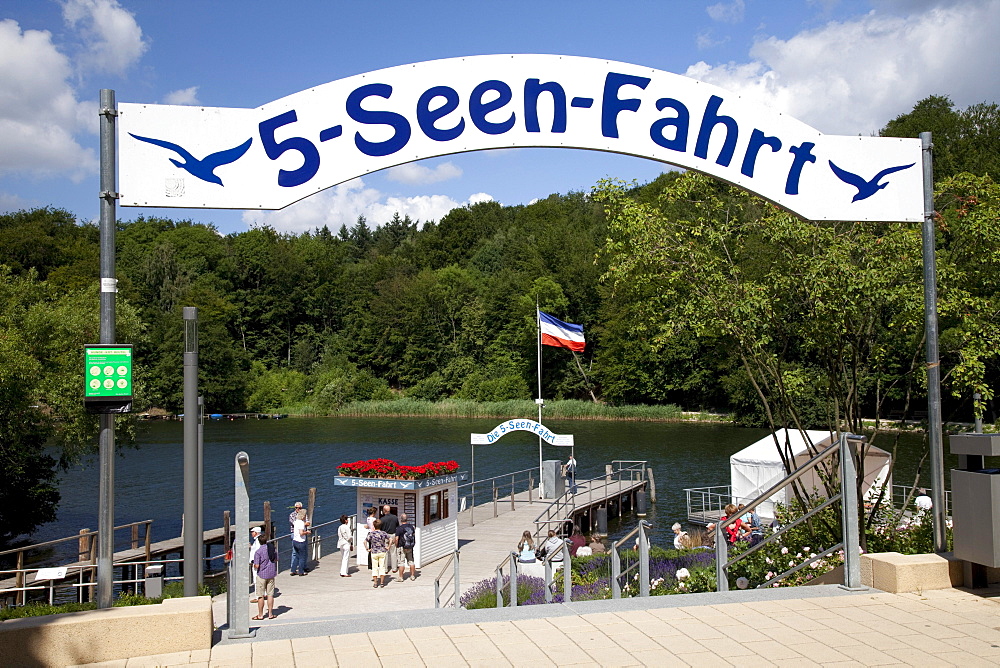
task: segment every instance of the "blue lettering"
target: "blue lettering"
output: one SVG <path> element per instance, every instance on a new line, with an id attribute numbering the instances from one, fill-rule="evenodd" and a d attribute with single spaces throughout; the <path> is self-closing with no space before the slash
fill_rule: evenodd
<path id="1" fill-rule="evenodd" d="M 452 128 L 442 129 L 436 127 L 435 122 L 457 109 L 459 102 L 459 95 L 454 89 L 446 86 L 437 86 L 429 89 L 422 94 L 418 101 L 417 108 L 417 118 L 419 126 L 426 136 L 436 141 L 447 141 L 457 138 L 463 132 L 465 125 L 464 118 L 460 118 L 458 122 Z M 437 97 L 444 98 L 444 103 L 434 109 L 430 109 L 430 103 Z"/>
<path id="2" fill-rule="evenodd" d="M 781 142 L 777 137 L 767 136 L 759 129 L 754 129 L 751 135 L 745 156 L 742 164 L 741 173 L 746 176 L 753 177 L 755 164 L 759 150 L 765 145 L 771 148 L 772 152 L 776 152 L 780 150 L 782 146 Z"/>
<path id="3" fill-rule="evenodd" d="M 648 78 L 609 72 L 606 77 L 602 105 L 602 134 L 606 137 L 618 138 L 617 118 L 619 113 L 626 110 L 634 112 L 639 109 L 641 102 L 638 98 L 621 99 L 617 96 L 620 88 L 626 85 L 633 85 L 643 89 L 652 81 Z"/>
<path id="4" fill-rule="evenodd" d="M 799 146 L 793 146 L 789 148 L 789 152 L 795 156 L 786 181 L 785 193 L 792 195 L 798 194 L 798 186 L 802 168 L 808 162 L 816 163 L 816 157 L 811 153 L 811 149 L 815 147 L 815 144 L 811 142 L 804 142 Z"/>
<path id="5" fill-rule="evenodd" d="M 364 99 L 371 96 L 381 97 L 387 99 L 391 96 L 392 89 L 391 85 L 374 83 L 361 86 L 353 91 L 348 97 L 346 104 L 347 113 L 355 121 L 366 124 L 383 124 L 392 127 L 395 131 L 392 137 L 384 141 L 378 142 L 372 142 L 363 138 L 360 132 L 355 134 L 355 143 L 359 150 L 367 155 L 374 156 L 385 156 L 397 152 L 405 146 L 411 135 L 410 125 L 406 118 L 397 113 L 388 111 L 371 111 L 362 108 L 361 104 Z"/>
<path id="6" fill-rule="evenodd" d="M 732 159 L 737 141 L 738 133 L 738 127 L 736 122 L 732 117 L 716 114 L 723 101 L 719 96 L 711 95 L 703 117 L 694 152 L 695 156 L 703 159 L 707 159 L 710 137 L 715 127 L 720 124 L 724 125 L 726 129 L 726 139 L 715 163 L 724 166 L 728 166 Z"/>
<path id="7" fill-rule="evenodd" d="M 540 94 L 544 92 L 551 94 L 553 101 L 553 117 L 551 133 L 565 133 L 567 121 L 566 102 L 566 94 L 561 85 L 555 82 L 548 82 L 542 85 L 539 79 L 529 79 L 525 81 L 524 94 L 525 124 L 527 132 L 540 132 L 540 127 L 538 119 L 538 99 Z"/>
<path id="8" fill-rule="evenodd" d="M 655 143 L 667 149 L 682 152 L 686 151 L 687 142 L 690 120 L 690 114 L 686 106 L 678 100 L 671 98 L 662 98 L 656 102 L 656 107 L 659 112 L 668 107 L 675 111 L 678 116 L 671 118 L 665 118 L 655 121 L 650 129 L 650 136 Z M 664 135 L 664 129 L 674 127 L 674 139 L 667 139 Z"/>
<path id="9" fill-rule="evenodd" d="M 487 121 L 486 117 L 490 112 L 500 109 L 512 100 L 512 91 L 506 83 L 496 80 L 489 80 L 477 85 L 472 92 L 469 103 L 470 115 L 472 121 L 477 128 L 484 133 L 493 135 L 502 134 L 508 131 L 514 126 L 516 116 L 512 113 L 505 121 L 497 123 Z M 498 94 L 497 98 L 489 102 L 483 102 L 483 96 L 488 91 L 493 91 Z"/>

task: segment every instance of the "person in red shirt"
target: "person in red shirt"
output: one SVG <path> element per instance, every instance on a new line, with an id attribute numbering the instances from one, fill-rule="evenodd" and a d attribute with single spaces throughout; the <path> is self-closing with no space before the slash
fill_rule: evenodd
<path id="1" fill-rule="evenodd" d="M 745 534 L 749 533 L 749 530 L 741 518 L 737 518 L 734 522 L 725 527 L 726 538 L 728 543 L 732 545 L 742 539 Z M 719 521 L 722 522 L 733 516 L 738 512 L 738 508 L 733 504 L 727 504 L 724 509 L 725 515 Z"/>

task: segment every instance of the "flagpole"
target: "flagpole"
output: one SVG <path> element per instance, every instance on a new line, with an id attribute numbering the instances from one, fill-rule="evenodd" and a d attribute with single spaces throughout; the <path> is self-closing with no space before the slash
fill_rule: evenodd
<path id="1" fill-rule="evenodd" d="M 537 297 L 536 298 L 536 331 L 537 353 L 537 383 L 538 387 L 536 403 L 538 408 L 538 423 L 542 424 L 542 415 L 544 403 L 542 397 L 542 382 L 541 378 L 542 368 L 542 356 L 540 322 L 540 312 Z M 545 498 L 543 486 L 542 441 L 541 433 L 538 438 L 539 460 L 539 498 Z"/>

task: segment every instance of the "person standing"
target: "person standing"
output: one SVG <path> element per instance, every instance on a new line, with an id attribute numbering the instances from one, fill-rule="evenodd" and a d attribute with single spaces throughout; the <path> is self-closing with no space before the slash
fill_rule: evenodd
<path id="1" fill-rule="evenodd" d="M 576 475 L 577 463 L 572 452 L 565 466 L 566 487 L 572 493 L 576 494 Z"/>
<path id="2" fill-rule="evenodd" d="M 408 522 L 408 516 L 403 512 L 399 517 L 400 523 L 395 532 L 394 542 L 396 554 L 396 562 L 398 569 L 398 581 L 402 582 L 404 578 L 404 569 L 408 563 L 410 572 L 410 582 L 414 581 L 416 577 L 414 553 L 415 541 L 415 527 Z"/>
<path id="3" fill-rule="evenodd" d="M 300 509 L 293 524 L 292 543 L 291 575 L 306 575 L 307 555 L 307 536 L 311 533 L 308 529 L 305 510 Z"/>
<path id="4" fill-rule="evenodd" d="M 268 610 L 268 619 L 274 619 L 274 597 L 275 583 L 278 566 L 278 556 L 276 547 L 273 542 L 268 542 L 265 536 L 260 535 L 258 539 L 259 546 L 254 554 L 253 567 L 256 573 L 255 584 L 258 594 L 257 600 L 258 614 L 252 619 L 257 620 L 263 620 L 264 606 L 266 597 Z"/>
<path id="5" fill-rule="evenodd" d="M 381 529 L 381 520 L 375 520 L 373 529 L 368 535 L 366 539 L 367 547 L 372 557 L 373 571 L 373 588 L 384 587 L 386 583 L 386 558 L 390 541 L 389 537 L 386 532 Z"/>
<path id="6" fill-rule="evenodd" d="M 354 539 L 353 535 L 350 529 L 349 520 L 347 515 L 343 514 L 340 517 L 341 524 L 338 528 L 338 547 L 341 551 L 341 562 L 340 577 L 352 577 L 349 573 L 349 560 L 353 545 Z"/>
<path id="7" fill-rule="evenodd" d="M 377 519 L 378 510 L 375 506 L 368 508 L 366 518 L 366 532 L 365 536 L 374 529 L 374 523 Z M 372 569 L 372 563 L 371 552 L 366 549 L 367 557 L 367 565 L 370 572 Z M 362 539 L 365 545 L 367 545 L 367 539 Z"/>
<path id="8" fill-rule="evenodd" d="M 294 523 L 297 518 L 299 512 L 303 510 L 303 506 L 302 502 L 296 502 L 292 511 L 289 516 L 290 533 L 294 533 Z"/>
<path id="9" fill-rule="evenodd" d="M 391 541 L 395 541 L 395 533 L 399 525 L 399 518 L 392 512 L 392 508 L 388 505 L 384 505 L 382 509 L 381 526 L 381 530 L 385 532 Z M 386 572 L 390 574 L 396 571 L 396 552 L 393 545 L 388 546 L 394 549 L 388 549 L 386 560 Z"/>
<path id="10" fill-rule="evenodd" d="M 261 548 L 262 546 L 258 539 L 262 532 L 261 527 L 254 527 L 250 529 L 252 537 L 250 543 L 249 562 L 251 570 L 251 574 L 253 574 L 254 557 L 257 550 Z M 251 603 L 256 603 L 260 596 L 257 586 L 256 577 L 253 578 L 254 588 L 254 597 L 251 601 Z"/>

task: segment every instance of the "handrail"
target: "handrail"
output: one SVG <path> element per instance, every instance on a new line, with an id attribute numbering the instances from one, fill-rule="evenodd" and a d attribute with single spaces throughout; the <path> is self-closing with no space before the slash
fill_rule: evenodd
<path id="1" fill-rule="evenodd" d="M 635 528 L 624 536 L 611 544 L 611 577 L 612 599 L 621 599 L 621 587 L 620 578 L 628 574 L 634 569 L 638 568 L 639 586 L 639 596 L 646 597 L 650 596 L 649 566 L 649 543 L 646 528 L 652 526 L 647 522 L 641 519 Z M 638 559 L 623 571 L 621 569 L 621 557 L 618 550 L 619 545 L 626 543 L 631 537 L 638 533 Z"/>
<path id="2" fill-rule="evenodd" d="M 546 603 L 551 603 L 553 598 L 554 581 L 553 576 L 555 556 L 561 554 L 560 563 L 562 564 L 563 576 L 563 586 L 564 590 L 563 601 L 565 603 L 571 602 L 572 586 L 572 570 L 571 557 L 568 540 L 563 539 L 561 549 L 552 551 L 546 554 L 543 559 L 545 587 L 545 599 Z"/>
<path id="3" fill-rule="evenodd" d="M 860 585 L 856 477 L 854 456 L 849 450 L 848 441 L 865 441 L 866 437 L 843 432 L 838 439 L 745 506 L 739 513 L 718 522 L 715 527 L 716 537 L 716 575 L 718 591 L 728 591 L 728 568 L 751 554 L 763 546 L 779 539 L 783 533 L 838 501 L 841 503 L 843 540 L 836 546 L 822 551 L 823 556 L 843 547 L 845 555 L 845 586 L 851 589 Z M 723 533 L 724 529 L 752 511 L 771 497 L 806 474 L 834 452 L 840 452 L 840 470 L 841 492 L 832 496 L 823 503 L 732 559 L 728 557 L 728 544 Z M 758 586 L 760 588 L 790 575 L 822 557 L 813 557 Z"/>
<path id="4" fill-rule="evenodd" d="M 802 477 L 810 470 L 840 447 L 839 442 L 834 442 L 794 471 L 757 497 L 754 501 L 745 505 L 741 514 L 747 514 L 789 485 Z M 718 523 L 717 528 L 723 528 L 735 522 L 739 517 L 734 516 Z"/>
<path id="5" fill-rule="evenodd" d="M 524 473 L 533 473 L 537 470 L 534 468 L 528 468 L 499 475 L 488 478 L 475 480 L 460 484 L 458 487 L 459 491 L 464 487 L 469 487 L 475 484 L 483 483 Z"/>
<path id="6" fill-rule="evenodd" d="M 510 500 L 511 510 L 515 510 L 515 505 L 518 483 L 521 482 L 526 483 L 529 504 L 534 502 L 532 495 L 532 489 L 535 483 L 534 476 L 536 469 L 530 468 L 511 472 L 479 480 L 475 480 L 459 485 L 459 512 L 469 511 L 470 526 L 475 526 L 476 488 L 478 484 L 482 490 L 484 484 L 492 483 L 485 488 L 491 490 L 491 498 L 493 505 L 493 514 L 494 518 L 498 516 L 498 502 L 500 491 L 509 484 L 510 488 Z M 463 508 L 467 492 L 470 501 L 468 506 Z M 497 486 L 497 480 L 504 480 L 503 485 Z M 520 480 L 518 476 L 528 474 Z M 468 488 L 464 494 L 463 488 Z"/>
<path id="7" fill-rule="evenodd" d="M 452 580 L 454 587 L 454 591 L 452 597 L 452 606 L 456 608 L 460 608 L 460 584 L 459 575 L 460 549 L 456 549 L 448 558 L 445 562 L 441 571 L 434 581 L 434 586 L 435 608 L 442 608 L 440 596 L 441 581 L 450 565 L 454 564 L 452 574 Z"/>
<path id="8" fill-rule="evenodd" d="M 0 551 L 0 556 L 3 556 L 29 550 L 61 543 L 97 535 L 99 530 L 89 530 L 67 537 L 39 543 L 24 546 L 3 551 Z M 138 521 L 113 527 L 113 531 L 133 527 L 131 526 L 149 525 L 154 521 L 150 519 L 148 520 Z"/>
<path id="9" fill-rule="evenodd" d="M 517 559 L 518 553 L 512 551 L 495 569 L 495 582 L 496 608 L 506 607 L 503 605 L 502 590 L 503 586 L 502 577 L 504 567 L 509 565 L 509 574 L 508 581 L 510 602 L 509 607 L 517 607 Z"/>
<path id="10" fill-rule="evenodd" d="M 605 491 L 614 486 L 618 486 L 619 492 L 624 481 L 624 474 L 629 473 L 629 482 L 635 482 L 636 478 L 630 474 L 639 473 L 639 481 L 645 475 L 646 461 L 639 461 L 640 467 L 631 466 L 614 470 L 615 463 L 623 460 L 615 460 L 610 464 L 611 472 L 600 477 L 583 480 L 577 480 L 577 487 L 587 487 L 588 504 L 592 503 L 594 495 Z M 576 509 L 576 499 L 582 496 L 580 492 L 575 493 L 571 490 L 566 490 L 562 495 L 551 502 L 535 520 L 536 529 L 534 534 L 536 538 L 540 538 L 540 533 L 554 523 L 561 524 L 567 520 L 567 515 L 572 515 L 572 511 Z"/>

